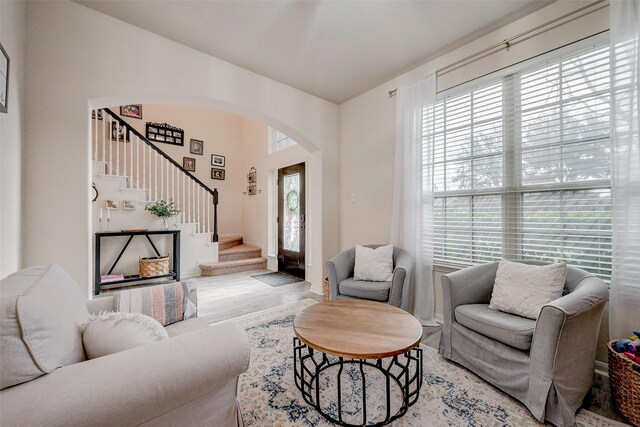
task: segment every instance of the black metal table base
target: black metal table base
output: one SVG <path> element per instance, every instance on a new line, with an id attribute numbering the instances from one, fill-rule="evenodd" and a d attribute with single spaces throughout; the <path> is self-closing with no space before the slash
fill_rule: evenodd
<path id="1" fill-rule="evenodd" d="M 403 354 L 384 359 L 351 359 L 340 357 L 329 356 L 308 346 L 295 336 L 293 340 L 294 356 L 294 375 L 296 387 L 300 390 L 306 403 L 314 407 L 323 417 L 336 424 L 349 427 L 364 426 L 383 426 L 406 414 L 409 407 L 417 402 L 422 384 L 422 364 L 423 360 L 422 349 L 416 348 Z M 362 423 L 352 424 L 344 421 L 342 402 L 342 387 L 341 378 L 345 365 L 354 365 L 359 368 L 362 384 Z M 385 384 L 386 414 L 383 420 L 375 422 L 367 419 L 367 399 L 366 392 L 367 388 L 365 370 L 367 366 L 377 369 L 385 378 Z M 320 385 L 321 374 L 326 370 L 338 365 L 338 371 L 336 379 L 337 391 L 337 419 L 323 410 L 320 400 L 322 389 Z M 402 402 L 397 412 L 392 415 L 391 406 L 391 396 L 392 380 L 398 386 L 402 396 Z"/>

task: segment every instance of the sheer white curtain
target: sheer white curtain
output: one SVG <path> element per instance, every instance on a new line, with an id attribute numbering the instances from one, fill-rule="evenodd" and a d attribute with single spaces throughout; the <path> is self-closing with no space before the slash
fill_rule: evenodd
<path id="1" fill-rule="evenodd" d="M 610 26 L 613 88 L 612 93 L 612 154 L 613 158 L 612 181 L 613 211 L 613 269 L 610 299 L 610 335 L 612 339 L 630 336 L 633 329 L 640 328 L 640 134 L 639 104 L 640 100 L 639 76 L 640 68 L 640 0 L 612 0 L 610 4 Z"/>
<path id="2" fill-rule="evenodd" d="M 423 325 L 435 325 L 434 318 L 433 249 L 433 192 L 432 188 L 433 170 L 433 123 L 435 99 L 435 76 L 431 75 L 413 84 L 398 88 L 397 99 L 395 164 L 391 240 L 394 245 L 405 249 L 415 258 L 415 266 L 409 289 L 403 289 L 402 307 L 413 313 Z"/>

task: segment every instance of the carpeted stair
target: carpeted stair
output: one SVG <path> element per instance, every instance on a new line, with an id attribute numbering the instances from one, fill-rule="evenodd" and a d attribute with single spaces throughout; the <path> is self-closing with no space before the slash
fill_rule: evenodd
<path id="1" fill-rule="evenodd" d="M 244 243 L 242 235 L 222 235 L 219 239 L 218 263 L 204 263 L 200 265 L 201 276 L 215 276 L 246 271 L 265 269 L 267 268 L 267 259 L 262 256 L 260 247 Z"/>

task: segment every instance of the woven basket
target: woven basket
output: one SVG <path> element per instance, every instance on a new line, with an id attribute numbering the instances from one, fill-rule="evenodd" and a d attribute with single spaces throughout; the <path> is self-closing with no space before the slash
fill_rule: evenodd
<path id="1" fill-rule="evenodd" d="M 139 259 L 139 273 L 140 277 L 151 277 L 165 275 L 169 274 L 169 255 L 165 256 L 157 257 L 147 257 Z"/>
<path id="2" fill-rule="evenodd" d="M 328 278 L 325 278 L 323 282 L 323 294 L 325 302 L 330 300 L 329 281 Z"/>
<path id="3" fill-rule="evenodd" d="M 616 340 L 608 343 L 609 376 L 612 393 L 618 409 L 633 425 L 640 426 L 640 364 L 633 361 L 621 353 L 617 353 L 613 348 Z"/>

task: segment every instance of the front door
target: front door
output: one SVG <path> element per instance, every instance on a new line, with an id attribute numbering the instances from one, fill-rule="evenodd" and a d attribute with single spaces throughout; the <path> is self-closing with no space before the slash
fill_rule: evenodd
<path id="1" fill-rule="evenodd" d="M 284 167 L 278 171 L 278 270 L 305 280 L 305 163 Z"/>

